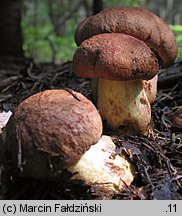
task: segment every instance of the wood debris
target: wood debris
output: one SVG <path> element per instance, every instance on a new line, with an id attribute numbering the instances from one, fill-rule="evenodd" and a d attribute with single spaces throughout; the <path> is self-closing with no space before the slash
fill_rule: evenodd
<path id="1" fill-rule="evenodd" d="M 138 136 L 124 136 L 115 130 L 104 127 L 104 134 L 112 136 L 117 146 L 118 155 L 125 147 L 131 149 L 130 154 L 126 154 L 137 169 L 136 177 L 131 187 L 127 187 L 124 191 L 119 194 L 104 194 L 95 190 L 81 181 L 73 181 L 63 184 L 37 181 L 30 179 L 22 179 L 11 177 L 7 172 L 2 172 L 0 194 L 4 199 L 141 199 L 182 199 L 182 144 L 181 121 L 182 91 L 182 61 L 178 61 L 172 66 L 165 70 L 161 70 L 159 74 L 158 89 L 157 97 L 152 106 L 152 122 L 154 129 L 154 133 L 152 137 Z M 33 94 L 48 89 L 71 89 L 82 92 L 88 99 L 92 100 L 90 85 L 90 80 L 76 77 L 72 72 L 72 65 L 70 61 L 62 64 L 36 64 L 30 59 L 10 59 L 0 59 L 0 120 L 1 128 L 4 127 L 3 113 L 10 111 L 13 112 L 19 102 Z"/>

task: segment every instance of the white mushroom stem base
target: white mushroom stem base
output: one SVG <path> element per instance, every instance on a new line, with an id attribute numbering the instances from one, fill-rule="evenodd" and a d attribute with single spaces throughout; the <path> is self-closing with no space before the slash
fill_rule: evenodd
<path id="1" fill-rule="evenodd" d="M 82 179 L 88 184 L 93 186 L 94 185 L 96 189 L 103 191 L 110 191 L 119 192 L 124 189 L 126 185 L 130 185 L 134 178 L 131 170 L 131 166 L 129 162 L 123 156 L 116 153 L 116 147 L 111 138 L 111 137 L 103 135 L 97 144 L 91 146 L 89 150 L 85 153 L 77 163 L 77 164 L 68 169 L 73 173 L 77 173 L 73 177 L 73 179 Z"/>
<path id="2" fill-rule="evenodd" d="M 151 118 L 151 108 L 147 96 L 143 87 L 144 85 L 141 80 L 129 81 L 112 81 L 103 79 L 99 79 L 98 84 L 98 94 L 97 105 L 101 115 L 108 125 L 114 128 L 120 128 L 124 133 L 129 134 L 139 134 L 148 135 Z"/>

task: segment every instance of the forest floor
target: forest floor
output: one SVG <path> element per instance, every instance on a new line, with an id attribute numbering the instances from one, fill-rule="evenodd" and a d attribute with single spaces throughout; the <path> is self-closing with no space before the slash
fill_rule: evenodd
<path id="1" fill-rule="evenodd" d="M 152 137 L 138 136 L 123 136 L 118 132 L 104 127 L 103 134 L 112 136 L 120 151 L 125 147 L 130 148 L 132 152 L 130 159 L 135 166 L 137 174 L 131 186 L 127 188 L 119 194 L 107 193 L 107 194 L 100 191 L 96 191 L 95 188 L 88 185 L 81 181 L 70 181 L 66 183 L 52 183 L 44 181 L 36 181 L 32 179 L 24 179 L 12 177 L 6 174 L 1 167 L 0 196 L 1 199 L 166 199 L 182 199 L 182 61 L 177 61 L 172 66 L 167 69 L 160 70 L 159 74 L 157 98 L 152 106 L 152 122 L 154 130 Z M 75 77 L 71 68 L 71 62 L 67 62 L 62 64 L 51 64 L 45 63 L 35 64 L 29 59 L 0 58 L 0 113 L 4 112 L 13 111 L 22 100 L 35 93 L 48 89 L 59 89 L 70 88 L 80 92 L 89 99 L 92 100 L 90 85 L 90 80 Z M 1 117 L 0 116 L 0 130 L 3 126 Z M 1 143 L 3 138 L 0 138 Z"/>

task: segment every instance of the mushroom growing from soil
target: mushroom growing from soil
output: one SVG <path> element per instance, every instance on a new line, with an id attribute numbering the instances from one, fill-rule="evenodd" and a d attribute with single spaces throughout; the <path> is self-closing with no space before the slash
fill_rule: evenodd
<path id="1" fill-rule="evenodd" d="M 1 147 L 1 155 L 5 168 L 10 172 L 12 176 L 29 177 L 35 179 L 40 179 L 57 180 L 63 177 L 65 169 L 73 173 L 73 178 L 80 178 L 89 184 L 102 183 L 114 182 L 110 184 L 117 185 L 112 188 L 114 191 L 116 186 L 121 189 L 121 184 L 118 179 L 123 179 L 128 185 L 133 179 L 131 172 L 129 163 L 124 158 L 118 159 L 119 155 L 115 157 L 114 153 L 116 148 L 114 144 L 110 142 L 106 142 L 101 138 L 102 132 L 102 123 L 100 115 L 94 105 L 80 93 L 69 89 L 67 90 L 48 90 L 31 96 L 20 103 L 11 117 L 5 129 L 5 140 Z M 109 158 L 113 155 L 113 159 Z M 117 172 L 115 170 L 117 165 Z M 111 177 L 113 175 L 113 181 Z"/>
<path id="2" fill-rule="evenodd" d="M 103 119 L 106 120 L 107 124 L 115 128 L 121 127 L 126 132 L 130 134 L 148 134 L 151 117 L 151 111 L 150 104 L 155 100 L 157 81 L 157 74 L 159 67 L 166 67 L 173 63 L 177 54 L 177 47 L 174 35 L 165 22 L 161 18 L 150 12 L 144 9 L 138 8 L 120 7 L 122 8 L 114 8 L 106 9 L 93 16 L 88 17 L 79 24 L 75 32 L 75 42 L 79 46 L 75 53 L 73 60 L 73 70 L 77 76 L 93 78 L 92 87 L 93 97 L 97 104 L 99 110 Z"/>
<path id="3" fill-rule="evenodd" d="M 150 49 L 144 42 L 126 34 L 118 33 L 113 33 L 111 34 L 102 34 L 94 36 L 82 42 L 82 43 L 76 50 L 73 60 L 73 70 L 77 76 L 93 78 L 94 77 L 99 77 L 98 86 L 98 96 L 97 105 L 102 117 L 108 124 L 116 128 L 122 126 L 126 133 L 133 131 L 134 133 L 147 134 L 151 118 L 151 108 L 144 90 L 144 85 L 142 80 L 147 80 L 153 78 L 159 70 L 157 59 Z"/>

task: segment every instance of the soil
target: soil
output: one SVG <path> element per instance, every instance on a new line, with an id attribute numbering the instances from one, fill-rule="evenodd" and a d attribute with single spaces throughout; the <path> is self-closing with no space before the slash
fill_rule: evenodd
<path id="1" fill-rule="evenodd" d="M 125 188 L 125 190 L 118 194 L 110 193 L 104 193 L 98 190 L 93 186 L 86 185 L 83 181 L 72 181 L 56 182 L 38 181 L 31 179 L 24 179 L 13 177 L 1 167 L 0 199 L 68 199 L 128 199 L 132 200 L 161 199 L 165 200 L 174 199 L 182 199 L 182 61 L 176 61 L 172 66 L 166 69 L 160 70 L 158 82 L 158 91 L 156 100 L 152 105 L 152 120 L 153 132 L 150 137 L 142 136 L 129 136 L 123 135 L 118 131 L 109 129 L 105 125 L 103 134 L 112 136 L 117 146 L 117 151 L 126 155 L 136 169 L 137 173 L 131 186 Z M 89 99 L 92 100 L 90 85 L 90 80 L 76 77 L 72 72 L 72 62 L 61 63 L 57 64 L 49 63 L 35 63 L 30 59 L 5 57 L 0 59 L 0 112 L 7 111 L 13 111 L 22 100 L 35 93 L 48 89 L 62 89 L 69 88 L 80 92 Z M 124 152 L 125 146 L 131 150 L 131 154 Z M 65 174 L 70 174 L 65 171 Z"/>

